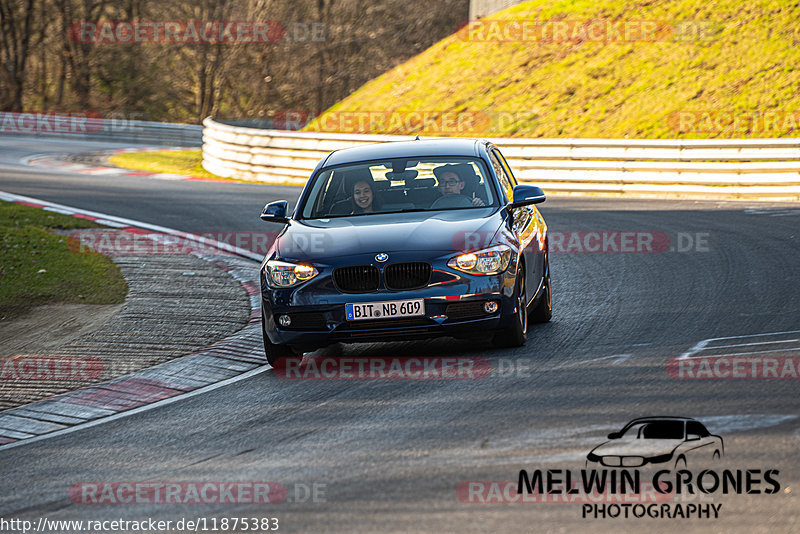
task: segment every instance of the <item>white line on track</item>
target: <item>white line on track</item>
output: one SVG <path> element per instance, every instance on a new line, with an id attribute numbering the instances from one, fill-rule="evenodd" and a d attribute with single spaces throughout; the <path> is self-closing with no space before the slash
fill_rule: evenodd
<path id="1" fill-rule="evenodd" d="M 236 376 L 199 389 L 129 410 L 64 429 L 41 435 L 36 437 L 28 438 L 0 446 L 0 451 L 52 438 L 69 434 L 150 410 L 215 390 L 259 374 L 271 369 L 270 365 L 265 365 Z"/>
<path id="2" fill-rule="evenodd" d="M 590 359 L 572 363 L 564 364 L 554 368 L 554 369 L 561 369 L 575 367 L 594 362 L 609 360 L 615 360 L 609 365 L 617 365 L 622 362 L 634 356 L 633 354 L 617 354 L 613 355 Z"/>
<path id="3" fill-rule="evenodd" d="M 800 330 L 793 330 L 789 331 L 784 331 L 764 333 L 733 336 L 706 339 L 699 342 L 678 357 L 678 359 L 686 359 L 699 352 L 706 349 L 725 348 L 727 345 L 719 345 L 708 347 L 708 344 L 715 341 L 720 341 L 736 339 L 743 339 L 753 337 L 761 337 L 800 333 Z"/>
<path id="4" fill-rule="evenodd" d="M 778 352 L 785 352 L 793 350 L 800 350 L 800 347 L 791 347 L 789 348 L 785 348 L 760 351 L 740 352 L 736 353 L 711 354 L 707 355 L 691 356 L 681 357 L 677 359 L 703 359 L 710 358 L 729 357 L 750 355 L 759 354 L 771 353 Z M 713 348 L 718 348 L 716 347 L 710 347 Z"/>
<path id="5" fill-rule="evenodd" d="M 768 341 L 762 342 L 746 343 L 726 345 L 716 345 L 708 348 L 708 350 L 714 349 L 739 347 L 748 346 L 765 345 L 783 343 L 787 343 L 800 341 L 800 339 L 792 339 L 788 340 Z"/>
<path id="6" fill-rule="evenodd" d="M 72 207 L 54 203 L 39 199 L 0 191 L 0 200 L 5 200 L 13 202 L 26 202 L 42 206 L 46 209 L 70 215 L 77 214 L 85 215 L 95 218 L 97 222 L 106 223 L 110 222 L 116 225 L 138 227 L 181 237 L 188 240 L 197 241 L 257 261 L 261 261 L 262 256 L 247 250 L 177 230 L 134 220 Z M 68 434 L 143 412 L 206 393 L 239 381 L 247 379 L 271 369 L 271 365 L 265 365 L 223 381 L 143 406 L 46 434 L 13 442 L 0 446 L 1 451 Z"/>
<path id="7" fill-rule="evenodd" d="M 187 240 L 207 245 L 260 262 L 264 256 L 254 252 L 210 239 L 198 235 L 144 222 L 72 207 L 20 195 L 0 191 L 0 200 L 17 201 L 27 202 L 41 205 L 46 209 L 50 208 L 52 212 L 60 209 L 59 213 L 87 215 L 98 219 L 98 223 L 114 223 L 146 229 L 183 238 Z"/>

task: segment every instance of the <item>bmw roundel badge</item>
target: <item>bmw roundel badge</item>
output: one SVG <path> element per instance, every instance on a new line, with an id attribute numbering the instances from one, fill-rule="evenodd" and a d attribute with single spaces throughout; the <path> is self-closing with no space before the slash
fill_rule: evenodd
<path id="1" fill-rule="evenodd" d="M 375 260 L 379 262 L 385 262 L 387 261 L 389 257 L 388 254 L 384 253 L 380 253 L 375 256 Z"/>

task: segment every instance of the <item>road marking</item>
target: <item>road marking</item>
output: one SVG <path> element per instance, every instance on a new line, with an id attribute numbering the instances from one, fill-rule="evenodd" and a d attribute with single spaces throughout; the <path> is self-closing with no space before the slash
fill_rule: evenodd
<path id="1" fill-rule="evenodd" d="M 15 202 L 24 202 L 38 205 L 38 207 L 59 209 L 61 213 L 70 214 L 79 214 L 91 217 L 95 220 L 108 224 L 108 222 L 120 224 L 124 226 L 133 226 L 179 237 L 187 240 L 205 245 L 211 245 L 220 250 L 226 251 L 259 262 L 263 259 L 263 255 L 225 243 L 212 241 L 202 236 L 135 220 L 72 207 L 16 194 L 0 191 L 0 199 Z"/>
<path id="2" fill-rule="evenodd" d="M 738 347 L 771 344 L 784 343 L 795 342 L 800 341 L 800 339 L 792 339 L 788 340 L 768 341 L 762 342 L 746 343 L 726 345 L 716 345 L 712 347 L 709 347 L 709 349 L 726 348 Z"/>
<path id="3" fill-rule="evenodd" d="M 1 451 L 56 437 L 65 435 L 143 412 L 173 403 L 215 390 L 262 373 L 272 368 L 269 364 L 257 368 L 236 376 L 211 385 L 165 399 L 143 406 L 64 429 L 14 442 L 0 446 Z"/>
<path id="4" fill-rule="evenodd" d="M 729 345 L 721 345 L 707 346 L 714 341 L 721 341 L 737 339 L 744 339 L 754 337 L 779 336 L 779 335 L 796 334 L 800 333 L 800 330 L 792 330 L 790 331 L 783 331 L 755 334 L 712 338 L 701 340 L 688 350 L 679 356 L 678 359 L 686 359 L 690 358 L 695 354 L 704 350 L 708 350 L 721 348 L 725 348 Z M 778 341 L 767 342 L 770 343 L 774 343 Z"/>
<path id="5" fill-rule="evenodd" d="M 680 359 L 700 359 L 724 357 L 744 356 L 747 355 L 761 354 L 779 352 L 785 352 L 795 350 L 800 350 L 800 347 L 792 347 L 788 348 L 774 349 L 762 351 L 756 351 L 732 353 L 713 354 L 685 357 L 677 358 Z M 709 349 L 715 349 L 718 347 L 710 347 Z"/>
<path id="6" fill-rule="evenodd" d="M 552 369 L 559 369 L 575 367 L 594 362 L 609 360 L 615 360 L 609 365 L 617 365 L 622 362 L 634 356 L 633 354 L 617 354 L 613 355 L 590 359 L 572 363 L 563 364 Z"/>

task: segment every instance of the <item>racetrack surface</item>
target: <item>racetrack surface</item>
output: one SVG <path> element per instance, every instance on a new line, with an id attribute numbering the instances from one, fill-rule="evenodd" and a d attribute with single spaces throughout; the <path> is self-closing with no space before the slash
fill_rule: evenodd
<path id="1" fill-rule="evenodd" d="M 798 531 L 800 476 L 800 383 L 796 380 L 678 380 L 667 374 L 667 363 L 705 339 L 800 330 L 800 206 L 795 204 L 555 198 L 540 207 L 551 231 L 663 231 L 674 250 L 647 253 L 551 253 L 554 315 L 552 323 L 531 326 L 527 344 L 520 349 L 496 350 L 487 345 L 451 340 L 339 346 L 316 352 L 313 357 L 467 356 L 485 358 L 498 372 L 473 380 L 286 380 L 271 370 L 198 396 L 84 430 L 0 452 L 0 473 L 4 482 L 0 506 L 2 517 L 65 519 L 278 517 L 281 530 L 292 532 L 475 531 L 612 531 L 631 527 L 656 531 L 692 530 L 785 532 Z M 691 496 L 695 501 L 722 504 L 719 519 L 582 519 L 580 504 L 550 503 L 485 504 L 459 501 L 458 485 L 468 481 L 516 481 L 520 469 L 582 469 L 587 452 L 633 418 L 653 415 L 694 416 L 726 440 L 724 466 L 730 469 L 779 469 L 780 492 L 774 494 Z M 19 158 L 36 153 L 105 149 L 119 145 L 4 138 L 0 144 L 0 190 L 192 232 L 278 231 L 257 218 L 266 201 L 297 198 L 300 188 L 60 174 L 18 164 Z M 275 504 L 79 504 L 70 499 L 70 486 L 83 482 L 276 481 L 287 487 L 290 500 L 304 500 L 304 485 L 325 488 L 316 501 Z M 800 334 L 711 342 L 728 346 L 770 342 L 771 355 L 797 356 Z M 696 243 L 683 253 L 686 243 L 689 235 Z"/>

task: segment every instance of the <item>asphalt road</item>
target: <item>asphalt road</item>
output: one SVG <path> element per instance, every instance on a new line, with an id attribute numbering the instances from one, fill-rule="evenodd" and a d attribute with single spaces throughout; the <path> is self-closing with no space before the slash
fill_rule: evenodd
<path id="1" fill-rule="evenodd" d="M 796 380 L 718 379 L 702 380 L 674 379 L 667 373 L 667 363 L 706 339 L 800 330 L 800 204 L 561 198 L 548 200 L 540 209 L 552 231 L 639 231 L 666 234 L 671 248 L 657 253 L 552 253 L 554 318 L 549 324 L 532 326 L 526 346 L 508 351 L 454 340 L 343 346 L 316 352 L 311 357 L 440 356 L 485 358 L 494 369 L 490 376 L 468 380 L 287 380 L 270 371 L 205 394 L 77 432 L 0 452 L 1 518 L 101 520 L 186 519 L 238 517 L 278 517 L 281 532 L 616 531 L 622 529 L 763 532 L 800 531 L 800 459 L 800 383 Z M 718 519 L 584 519 L 580 502 L 483 503 L 456 490 L 469 481 L 516 481 L 520 469 L 581 470 L 587 453 L 632 418 L 655 415 L 696 417 L 726 441 L 722 469 L 777 469 L 780 488 L 776 494 L 675 495 L 670 503 L 721 503 Z M 257 215 L 267 200 L 297 197 L 298 188 L 60 174 L 17 164 L 20 158 L 34 153 L 89 150 L 106 145 L 7 138 L 0 142 L 0 190 L 195 232 L 265 231 Z M 107 482 L 278 482 L 288 489 L 287 501 L 270 504 L 84 504 L 69 491 L 73 485 Z M 793 334 L 714 341 L 722 355 L 764 348 L 772 355 L 797 357 L 800 344 Z M 316 499 L 306 494 L 316 484 Z"/>

